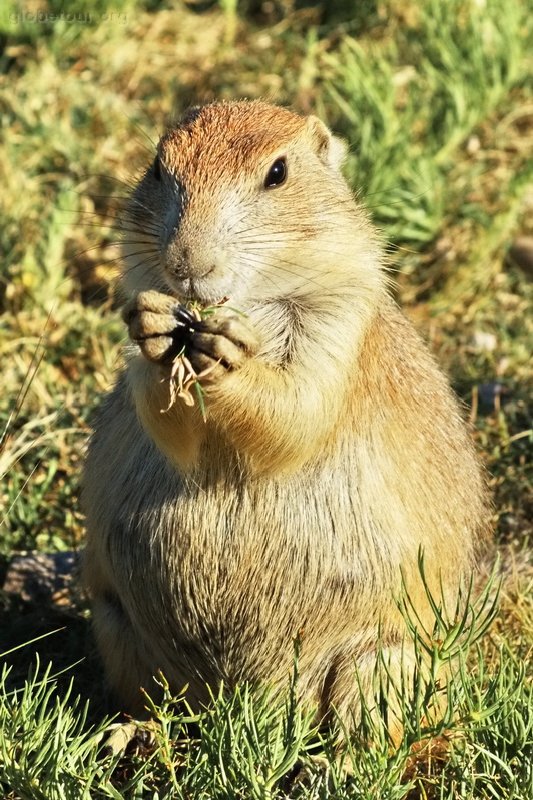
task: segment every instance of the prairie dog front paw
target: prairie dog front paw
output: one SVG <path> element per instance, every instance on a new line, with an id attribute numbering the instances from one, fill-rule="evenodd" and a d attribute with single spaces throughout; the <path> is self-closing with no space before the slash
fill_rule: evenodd
<path id="1" fill-rule="evenodd" d="M 193 367 L 198 374 L 205 372 L 202 383 L 212 383 L 221 379 L 228 371 L 238 369 L 257 353 L 259 348 L 259 337 L 245 316 L 229 309 L 221 308 L 195 325 L 195 329 L 191 334 L 186 353 Z"/>
<path id="2" fill-rule="evenodd" d="M 156 291 L 150 290 L 138 294 L 124 306 L 122 314 L 124 320 L 128 326 L 128 330 L 131 340 L 138 344 L 143 354 L 148 360 L 159 363 L 170 363 L 184 347 L 187 341 L 195 318 L 173 297 Z"/>

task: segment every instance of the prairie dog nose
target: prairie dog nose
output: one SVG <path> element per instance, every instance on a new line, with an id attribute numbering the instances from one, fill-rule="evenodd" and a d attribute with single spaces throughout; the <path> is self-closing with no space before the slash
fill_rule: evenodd
<path id="1" fill-rule="evenodd" d="M 167 245 L 164 255 L 164 262 L 165 268 L 170 275 L 181 280 L 192 278 L 203 278 L 215 271 L 217 264 L 216 254 L 201 247 L 193 247 L 186 243 L 182 243 L 177 239 L 175 239 Z"/>

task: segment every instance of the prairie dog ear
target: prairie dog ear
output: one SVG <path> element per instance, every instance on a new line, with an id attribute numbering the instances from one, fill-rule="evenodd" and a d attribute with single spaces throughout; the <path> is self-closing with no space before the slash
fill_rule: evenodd
<path id="1" fill-rule="evenodd" d="M 314 144 L 315 150 L 320 159 L 329 167 L 339 172 L 345 160 L 347 152 L 347 144 L 341 139 L 333 135 L 324 123 L 317 116 L 309 116 L 306 122 L 306 128 Z"/>

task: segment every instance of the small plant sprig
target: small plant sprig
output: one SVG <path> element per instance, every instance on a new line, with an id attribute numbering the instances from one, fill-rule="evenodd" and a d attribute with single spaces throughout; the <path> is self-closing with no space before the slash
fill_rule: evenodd
<path id="1" fill-rule="evenodd" d="M 161 409 L 161 413 L 166 413 L 172 408 L 178 398 L 182 400 L 187 406 L 192 407 L 197 402 L 203 421 L 206 422 L 206 412 L 203 389 L 200 382 L 207 375 L 218 365 L 218 361 L 211 366 L 197 373 L 186 354 L 186 344 L 184 344 L 173 360 L 169 380 L 169 402 L 166 408 Z M 190 302 L 186 304 L 185 311 L 190 317 L 189 327 L 193 329 L 195 325 L 211 315 L 228 301 L 229 297 L 224 297 L 212 305 L 202 308 L 198 302 Z M 182 325 L 187 324 L 182 321 Z"/>

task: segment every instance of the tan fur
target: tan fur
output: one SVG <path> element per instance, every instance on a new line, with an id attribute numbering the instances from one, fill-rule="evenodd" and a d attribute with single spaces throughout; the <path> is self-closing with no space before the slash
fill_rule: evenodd
<path id="1" fill-rule="evenodd" d="M 151 676 L 161 668 L 176 691 L 188 683 L 188 698 L 194 706 L 207 700 L 206 684 L 232 686 L 241 681 L 285 685 L 291 669 L 294 639 L 302 632 L 300 691 L 326 712 L 333 703 L 346 717 L 358 708 L 357 665 L 366 684 L 374 666 L 378 629 L 398 673 L 404 626 L 395 604 L 402 569 L 422 619 L 431 621 L 416 562 L 421 547 L 432 588 L 453 597 L 462 581 L 471 576 L 487 533 L 487 504 L 482 475 L 454 396 L 420 339 L 387 294 L 379 244 L 364 212 L 356 204 L 339 171 L 344 148 L 321 123 L 260 102 L 212 104 L 194 112 L 159 142 L 161 180 L 149 169 L 134 194 L 125 223 L 125 284 L 132 298 L 127 315 L 131 335 L 141 343 L 131 349 L 127 370 L 104 402 L 89 449 L 83 492 L 89 534 L 83 575 L 93 597 L 95 631 L 111 682 L 132 712 L 140 710 L 139 684 L 151 689 Z M 179 401 L 166 413 L 169 366 L 163 357 L 171 323 L 169 297 L 212 303 L 225 295 L 246 317 L 222 310 L 191 343 L 191 357 L 200 368 L 210 363 L 214 369 L 205 381 L 207 420 Z M 265 190 L 264 179 L 272 163 L 283 155 L 288 165 L 287 183 Z M 407 670 L 412 653 L 403 654 Z"/>

